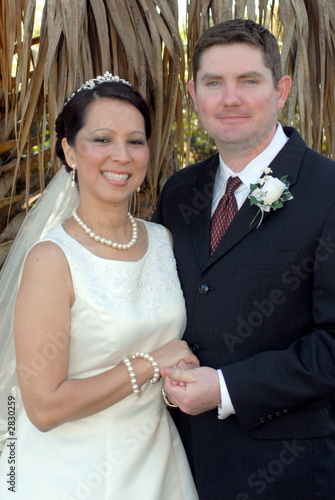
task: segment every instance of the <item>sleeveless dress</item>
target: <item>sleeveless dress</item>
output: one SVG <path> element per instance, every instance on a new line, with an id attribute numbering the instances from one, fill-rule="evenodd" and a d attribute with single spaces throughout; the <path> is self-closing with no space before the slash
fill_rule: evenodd
<path id="1" fill-rule="evenodd" d="M 147 383 L 142 386 L 142 396 L 132 394 L 110 407 L 94 415 L 64 424 L 48 432 L 40 432 L 30 421 L 22 407 L 16 426 L 15 457 L 15 493 L 9 490 L 11 447 L 6 445 L 0 460 L 0 499 L 35 500 L 197 500 L 198 498 L 182 444 L 173 422 L 162 399 L 160 382 L 156 384 Z M 181 290 L 169 237 L 164 227 L 143 221 L 147 230 L 149 243 L 147 253 L 137 262 L 114 261 L 95 256 L 58 226 L 44 238 L 60 246 L 68 261 L 75 293 L 75 300 L 71 312 L 71 332 L 69 350 L 69 378 L 86 378 L 103 372 L 119 364 L 122 358 L 133 355 L 138 351 L 151 352 L 173 339 L 182 337 L 186 321 L 184 298 Z M 62 348 L 61 336 L 54 346 L 50 343 L 40 359 L 34 360 L 36 370 L 58 348 Z"/>

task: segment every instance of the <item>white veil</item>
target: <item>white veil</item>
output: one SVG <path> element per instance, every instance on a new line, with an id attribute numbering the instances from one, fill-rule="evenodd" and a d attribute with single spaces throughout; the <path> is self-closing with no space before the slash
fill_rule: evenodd
<path id="1" fill-rule="evenodd" d="M 51 231 L 54 227 L 70 217 L 73 209 L 78 203 L 78 189 L 71 187 L 71 176 L 66 170 L 63 166 L 51 181 L 34 207 L 30 210 L 23 223 L 7 258 L 0 275 L 0 454 L 7 436 L 8 424 L 8 396 L 14 396 L 16 400 L 16 416 L 20 398 L 16 371 L 15 351 L 13 329 L 13 314 L 22 265 L 28 252 L 33 245 L 47 233 Z"/>

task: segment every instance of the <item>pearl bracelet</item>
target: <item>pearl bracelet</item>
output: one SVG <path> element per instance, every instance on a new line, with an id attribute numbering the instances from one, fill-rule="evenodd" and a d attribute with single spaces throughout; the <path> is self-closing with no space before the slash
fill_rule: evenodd
<path id="1" fill-rule="evenodd" d="M 160 370 L 157 363 L 151 355 L 147 353 L 141 352 L 137 352 L 136 354 L 132 356 L 133 359 L 138 358 L 140 358 L 150 362 L 153 368 L 153 372 L 154 372 L 152 377 L 150 380 L 151 383 L 154 384 L 158 382 L 160 378 Z"/>
<path id="2" fill-rule="evenodd" d="M 132 388 L 134 394 L 140 396 L 142 392 L 138 385 L 135 373 L 133 369 L 133 367 L 129 359 L 127 357 L 122 360 L 124 364 L 125 365 L 129 375 Z"/>

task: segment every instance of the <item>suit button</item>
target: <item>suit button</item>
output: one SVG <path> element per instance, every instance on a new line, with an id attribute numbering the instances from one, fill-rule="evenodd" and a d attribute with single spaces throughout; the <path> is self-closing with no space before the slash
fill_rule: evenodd
<path id="1" fill-rule="evenodd" d="M 202 284 L 199 288 L 199 293 L 204 295 L 208 293 L 210 289 L 208 285 L 206 284 Z"/>
<path id="2" fill-rule="evenodd" d="M 258 419 L 258 423 L 263 424 L 265 422 L 265 418 L 263 417 L 262 417 Z"/>
<path id="3" fill-rule="evenodd" d="M 269 415 L 265 418 L 269 421 L 273 419 L 274 417 L 274 415 L 272 414 Z"/>
<path id="4" fill-rule="evenodd" d="M 279 412 L 275 412 L 274 416 L 276 417 L 280 417 L 282 414 L 282 412 L 278 411 Z"/>
<path id="5" fill-rule="evenodd" d="M 198 344 L 195 344 L 191 346 L 190 349 L 194 354 L 197 354 L 199 352 L 200 348 Z"/>
<path id="6" fill-rule="evenodd" d="M 290 412 L 288 411 L 290 410 L 286 409 L 282 411 L 282 414 L 286 414 Z"/>

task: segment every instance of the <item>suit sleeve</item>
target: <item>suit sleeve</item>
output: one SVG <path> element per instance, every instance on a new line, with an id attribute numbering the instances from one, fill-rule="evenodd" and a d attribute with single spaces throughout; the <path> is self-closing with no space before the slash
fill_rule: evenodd
<path id="1" fill-rule="evenodd" d="M 222 367 L 222 370 L 237 417 L 243 430 L 247 432 L 266 421 L 303 407 L 319 407 L 326 406 L 325 400 L 335 394 L 335 211 L 334 206 L 325 224 L 314 255 L 313 275 L 314 281 L 312 298 L 307 296 L 305 301 L 312 301 L 314 324 L 313 330 L 302 335 L 290 345 L 287 349 L 261 352 L 247 359 Z"/>

